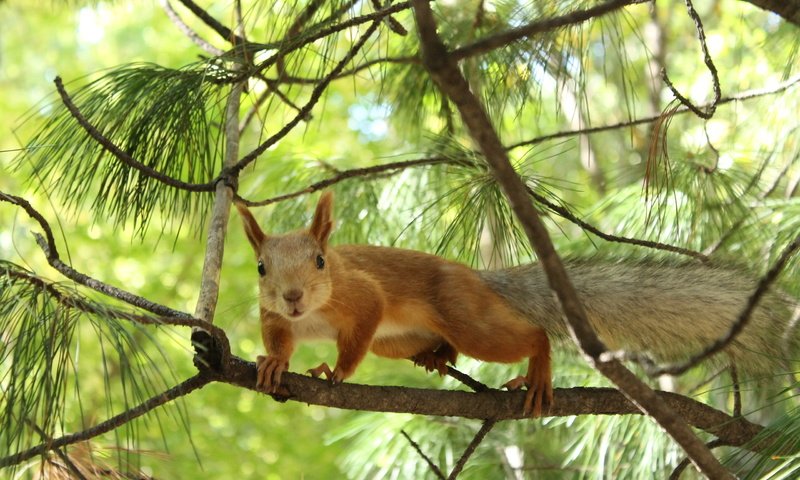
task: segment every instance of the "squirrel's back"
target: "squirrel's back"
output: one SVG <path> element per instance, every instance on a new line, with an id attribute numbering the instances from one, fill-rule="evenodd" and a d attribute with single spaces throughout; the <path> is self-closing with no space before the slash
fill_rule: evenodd
<path id="1" fill-rule="evenodd" d="M 565 267 L 584 305 L 590 322 L 600 337 L 610 349 L 645 353 L 662 362 L 678 361 L 698 352 L 725 334 L 744 308 L 756 285 L 755 279 L 743 271 L 697 264 L 594 262 L 566 262 Z M 792 308 L 789 299 L 777 293 L 769 292 L 761 298 L 746 327 L 726 350 L 740 368 L 750 372 L 772 370 L 786 358 L 786 351 L 797 354 L 798 334 L 791 326 Z M 566 337 L 568 333 L 561 309 L 540 265 L 532 264 L 507 269 L 478 272 L 482 279 L 524 316 L 545 329 L 553 338 Z M 727 361 L 723 356 L 717 355 L 718 360 Z"/>

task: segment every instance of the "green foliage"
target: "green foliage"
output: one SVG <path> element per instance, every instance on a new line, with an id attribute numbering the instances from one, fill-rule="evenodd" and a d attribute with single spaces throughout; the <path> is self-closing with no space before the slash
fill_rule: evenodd
<path id="1" fill-rule="evenodd" d="M 2 423 L 0 438 L 0 456 L 4 457 L 70 432 L 86 428 L 97 422 L 100 415 L 111 416 L 131 408 L 179 381 L 154 332 L 131 321 L 132 314 L 110 309 L 105 305 L 93 301 L 66 287 L 50 283 L 17 265 L 2 260 L 0 267 L 0 328 L 3 333 L 3 341 L 0 345 L 0 372 Z M 117 431 L 121 457 L 138 446 L 135 424 L 128 424 Z M 188 428 L 184 410 L 173 408 L 167 412 L 177 416 L 178 424 Z M 154 425 L 161 426 L 161 420 L 156 415 Z M 124 462 L 131 465 L 131 457 Z"/>
<path id="2" fill-rule="evenodd" d="M 190 183 L 207 183 L 215 178 L 221 165 L 222 137 L 215 123 L 220 118 L 221 96 L 224 85 L 216 61 L 176 70 L 148 64 L 130 65 L 116 68 L 70 95 L 82 114 L 92 125 L 102 125 L 101 133 L 139 163 L 173 178 Z M 150 176 L 135 170 L 121 161 L 85 132 L 76 134 L 77 122 L 64 106 L 58 108 L 28 144 L 19 162 L 31 178 L 42 182 L 41 189 L 57 193 L 62 204 L 74 211 L 88 205 L 97 218 L 110 218 L 117 226 L 130 222 L 140 235 L 146 231 L 154 214 L 159 213 L 165 223 L 180 225 L 189 220 L 196 225 L 207 217 L 210 195 L 164 186 Z"/>

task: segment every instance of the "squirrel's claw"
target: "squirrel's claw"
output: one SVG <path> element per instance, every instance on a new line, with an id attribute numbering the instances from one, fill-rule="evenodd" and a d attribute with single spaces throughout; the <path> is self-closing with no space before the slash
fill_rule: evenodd
<path id="1" fill-rule="evenodd" d="M 288 369 L 288 361 L 277 357 L 259 355 L 256 362 L 257 366 L 257 376 L 256 387 L 269 393 L 275 393 L 277 392 L 281 382 L 282 373 Z"/>

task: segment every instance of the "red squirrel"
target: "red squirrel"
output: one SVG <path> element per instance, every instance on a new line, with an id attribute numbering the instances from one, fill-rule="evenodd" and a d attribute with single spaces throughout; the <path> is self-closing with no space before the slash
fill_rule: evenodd
<path id="1" fill-rule="evenodd" d="M 262 336 L 268 355 L 258 357 L 258 387 L 275 393 L 297 341 L 318 337 L 335 339 L 339 355 L 333 372 L 325 363 L 310 371 L 317 376 L 324 374 L 335 383 L 350 377 L 368 350 L 378 355 L 393 358 L 410 358 L 428 370 L 446 371 L 446 364 L 455 362 L 458 352 L 485 361 L 510 363 L 529 358 L 527 373 L 504 384 L 510 388 L 529 387 L 523 404 L 525 413 L 540 416 L 543 406 L 552 405 L 550 339 L 561 340 L 570 336 L 559 303 L 550 289 L 541 266 L 532 264 L 497 270 L 478 270 L 431 255 L 404 249 L 363 245 L 329 246 L 327 241 L 332 229 L 332 194 L 321 195 L 310 228 L 282 235 L 265 235 L 245 206 L 237 205 L 258 260 Z M 726 334 L 748 302 L 757 282 L 744 270 L 724 266 L 660 261 L 615 261 L 588 259 L 564 263 L 587 313 L 589 322 L 609 349 L 641 353 L 664 363 L 684 360 Z M 781 292 L 766 292 L 753 310 L 747 325 L 725 349 L 726 354 L 713 357 L 719 363 L 734 363 L 744 374 L 786 371 L 786 361 L 800 349 L 800 339 L 792 312 L 797 302 Z"/>
<path id="2" fill-rule="evenodd" d="M 326 338 L 336 340 L 338 357 L 333 370 L 325 363 L 309 371 L 315 376 L 323 374 L 333 383 L 339 383 L 351 376 L 368 351 L 388 358 L 409 358 L 429 370 L 446 371 L 446 362 L 454 363 L 459 352 L 480 360 L 510 363 L 529 358 L 527 374 L 508 381 L 504 386 L 513 389 L 528 387 L 523 406 L 526 414 L 540 417 L 543 407 L 553 403 L 550 345 L 545 330 L 523 317 L 470 268 L 430 254 L 397 248 L 362 245 L 331 246 L 328 242 L 333 226 L 332 213 L 333 195 L 326 191 L 320 198 L 309 228 L 280 235 L 266 235 L 247 208 L 237 203 L 248 239 L 256 253 L 259 277 L 261 332 L 267 355 L 257 357 L 257 387 L 271 393 L 276 392 L 297 342 L 313 338 Z"/>

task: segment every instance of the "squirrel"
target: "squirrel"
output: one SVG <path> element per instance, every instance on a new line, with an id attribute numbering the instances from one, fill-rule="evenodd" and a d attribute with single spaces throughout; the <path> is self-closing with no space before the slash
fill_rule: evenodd
<path id="1" fill-rule="evenodd" d="M 527 373 L 503 384 L 510 389 L 528 388 L 522 408 L 526 415 L 541 416 L 542 408 L 553 403 L 550 339 L 569 335 L 562 311 L 539 265 L 533 264 L 497 270 L 476 270 L 431 254 L 398 248 L 363 245 L 330 246 L 328 242 L 333 226 L 333 197 L 330 191 L 322 193 L 309 228 L 280 235 L 266 235 L 248 209 L 237 202 L 247 238 L 257 254 L 261 332 L 267 355 L 257 357 L 257 388 L 276 394 L 296 343 L 311 338 L 335 339 L 339 356 L 332 371 L 326 362 L 308 371 L 314 376 L 324 375 L 335 384 L 351 376 L 368 351 L 388 358 L 409 358 L 429 371 L 446 372 L 448 362 L 454 365 L 459 353 L 484 361 L 513 363 L 529 358 Z M 588 261 L 567 263 L 566 268 L 585 307 L 591 325 L 609 348 L 647 353 L 659 361 L 679 360 L 697 351 L 724 334 L 746 304 L 755 284 L 741 272 L 699 265 L 596 263 Z M 787 298 L 767 292 L 753 313 L 748 325 L 727 349 L 728 356 L 748 370 L 766 370 L 780 357 L 789 327 L 790 305 Z"/>

